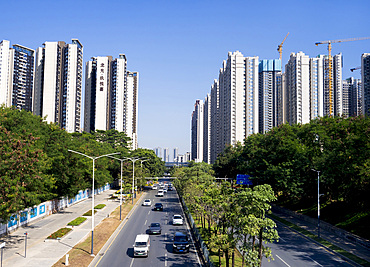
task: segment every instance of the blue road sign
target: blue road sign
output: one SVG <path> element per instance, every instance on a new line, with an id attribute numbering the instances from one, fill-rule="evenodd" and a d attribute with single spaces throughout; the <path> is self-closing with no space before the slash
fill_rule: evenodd
<path id="1" fill-rule="evenodd" d="M 238 173 L 237 178 L 236 184 L 245 185 L 252 185 L 252 181 L 249 180 L 250 175 L 240 174 L 239 175 Z"/>

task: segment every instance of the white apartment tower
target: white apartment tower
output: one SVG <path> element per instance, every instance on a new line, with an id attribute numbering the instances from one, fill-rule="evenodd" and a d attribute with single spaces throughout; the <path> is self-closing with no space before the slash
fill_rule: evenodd
<path id="1" fill-rule="evenodd" d="M 191 122 L 191 160 L 193 160 L 196 162 L 201 162 L 203 159 L 203 143 L 204 139 L 203 134 L 204 133 L 203 129 L 204 125 L 203 120 L 203 109 L 204 105 L 202 100 L 196 100 L 196 101 L 192 115 Z"/>
<path id="2" fill-rule="evenodd" d="M 131 138 L 132 142 L 132 148 L 135 149 L 138 147 L 137 135 L 138 123 L 138 92 L 139 72 L 133 72 L 127 71 L 127 88 L 125 96 L 125 104 L 124 130 L 125 134 Z"/>
<path id="3" fill-rule="evenodd" d="M 210 163 L 210 159 L 211 135 L 211 97 L 208 93 L 204 101 L 203 114 L 203 125 L 204 123 L 203 130 L 203 138 L 204 136 L 203 145 L 203 161 L 207 163 Z"/>
<path id="4" fill-rule="evenodd" d="M 362 93 L 362 114 L 366 115 L 370 115 L 370 53 L 363 53 L 361 57 L 361 67 Z"/>
<path id="5" fill-rule="evenodd" d="M 314 58 L 310 58 L 310 80 L 309 78 L 310 84 L 310 120 L 320 117 L 324 117 L 324 92 L 323 94 L 324 88 L 324 64 L 323 55 L 319 55 L 318 57 Z"/>
<path id="6" fill-rule="evenodd" d="M 235 145 L 238 141 L 243 142 L 245 138 L 251 134 L 258 132 L 258 57 L 245 57 L 238 51 L 233 53 L 229 51 L 227 61 L 224 61 L 219 74 L 219 82 L 220 114 L 221 144 L 222 150 L 228 145 Z"/>
<path id="7" fill-rule="evenodd" d="M 89 132 L 99 130 L 107 130 L 114 129 L 120 132 L 124 132 L 127 136 L 131 138 L 131 148 L 134 149 L 138 148 L 137 139 L 138 94 L 138 72 L 127 72 L 127 60 L 125 54 L 120 54 L 119 57 L 113 60 L 111 56 L 95 57 L 86 63 L 85 92 L 85 131 Z"/>
<path id="8" fill-rule="evenodd" d="M 310 99 L 309 76 L 309 57 L 302 52 L 295 53 L 291 53 L 290 58 L 285 68 L 286 98 L 286 121 L 290 124 L 304 124 L 310 122 Z"/>
<path id="9" fill-rule="evenodd" d="M 47 122 L 57 123 L 68 132 L 81 132 L 82 79 L 83 57 L 83 47 L 78 39 L 73 39 L 70 45 L 62 41 L 56 42 L 46 42 L 36 50 L 35 71 L 35 78 L 33 100 L 33 114 L 45 117 Z"/>
<path id="10" fill-rule="evenodd" d="M 220 141 L 221 140 L 220 117 L 220 108 L 219 99 L 220 101 L 219 94 L 219 83 L 217 79 L 215 79 L 213 84 L 211 87 L 211 103 L 210 114 L 211 112 L 210 121 L 210 163 L 214 163 L 216 161 L 217 155 L 223 151 L 223 148 Z"/>
<path id="11" fill-rule="evenodd" d="M 14 51 L 10 46 L 10 42 L 6 40 L 2 40 L 0 43 L 0 105 L 4 104 L 6 107 L 10 107 L 12 104 L 12 98 L 13 76 Z"/>

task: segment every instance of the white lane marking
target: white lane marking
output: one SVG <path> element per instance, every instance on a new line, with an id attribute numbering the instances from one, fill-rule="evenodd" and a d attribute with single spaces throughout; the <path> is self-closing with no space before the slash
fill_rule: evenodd
<path id="1" fill-rule="evenodd" d="M 131 262 L 130 267 L 133 265 L 134 259 L 134 257 Z"/>
<path id="2" fill-rule="evenodd" d="M 144 224 L 145 226 L 147 222 L 147 219 Z"/>
<path id="3" fill-rule="evenodd" d="M 280 259 L 286 266 L 290 267 L 290 265 L 286 263 L 283 259 L 276 254 L 276 257 Z"/>
<path id="4" fill-rule="evenodd" d="M 310 257 L 309 256 L 305 256 L 308 257 L 310 259 L 315 263 L 320 266 L 324 266 L 320 264 L 316 261 Z"/>
<path id="5" fill-rule="evenodd" d="M 149 210 L 148 212 L 148 216 L 150 214 L 151 210 Z"/>
<path id="6" fill-rule="evenodd" d="M 281 238 L 280 236 L 279 239 L 280 240 L 281 240 L 285 242 L 286 242 L 285 239 Z"/>
<path id="7" fill-rule="evenodd" d="M 165 220 L 165 224 L 167 224 L 167 220 Z"/>
<path id="8" fill-rule="evenodd" d="M 167 267 L 167 254 L 165 254 L 165 267 Z"/>

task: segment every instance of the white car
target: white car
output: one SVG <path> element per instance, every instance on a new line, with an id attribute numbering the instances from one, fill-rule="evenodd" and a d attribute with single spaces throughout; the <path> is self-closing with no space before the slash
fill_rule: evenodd
<path id="1" fill-rule="evenodd" d="M 157 190 L 158 188 L 156 184 L 155 183 L 152 187 L 153 190 Z"/>
<path id="2" fill-rule="evenodd" d="M 158 190 L 157 195 L 159 197 L 164 197 L 164 191 L 162 190 Z"/>
<path id="3" fill-rule="evenodd" d="M 183 217 L 181 215 L 175 214 L 173 217 L 173 225 L 183 225 Z"/>
<path id="4" fill-rule="evenodd" d="M 143 203 L 142 202 L 142 206 L 151 206 L 151 204 L 152 204 L 150 199 L 145 199 Z"/>

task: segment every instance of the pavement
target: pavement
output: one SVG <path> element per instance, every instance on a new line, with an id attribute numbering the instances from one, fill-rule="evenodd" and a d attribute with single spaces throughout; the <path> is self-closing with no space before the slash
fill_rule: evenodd
<path id="1" fill-rule="evenodd" d="M 74 227 L 72 231 L 60 240 L 46 240 L 47 236 L 64 227 L 71 221 L 78 217 L 82 216 L 85 212 L 91 210 L 91 197 L 65 209 L 59 213 L 53 214 L 31 223 L 26 226 L 19 228 L 14 232 L 8 235 L 0 237 L 0 243 L 6 242 L 3 252 L 2 267 L 10 267 L 15 266 L 20 267 L 25 266 L 29 267 L 36 266 L 51 266 L 67 254 L 70 249 L 83 240 L 91 233 L 92 221 L 91 215 L 87 219 L 82 225 Z M 108 199 L 115 190 L 108 190 L 95 196 L 94 205 L 103 204 L 107 205 L 102 210 L 98 210 L 94 217 L 94 225 L 96 226 L 114 210 L 120 205 L 118 200 L 113 201 Z M 25 243 L 25 232 L 27 232 L 27 243 Z"/>
<path id="2" fill-rule="evenodd" d="M 370 249 L 357 243 L 352 242 L 344 237 L 325 230 L 320 227 L 320 237 L 325 240 L 349 252 L 354 255 L 367 261 L 370 263 Z M 302 228 L 316 235 L 317 235 L 317 224 L 313 224 L 309 222 L 305 221 L 279 210 L 273 209 L 273 214 Z"/>

